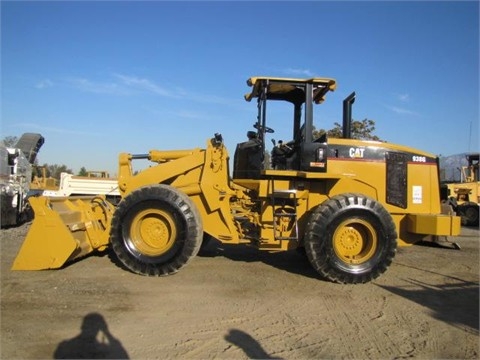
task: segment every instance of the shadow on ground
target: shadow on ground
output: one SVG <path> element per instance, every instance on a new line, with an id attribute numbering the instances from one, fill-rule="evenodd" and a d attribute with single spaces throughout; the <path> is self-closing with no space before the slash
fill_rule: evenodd
<path id="1" fill-rule="evenodd" d="M 249 359 L 279 359 L 281 358 L 272 357 L 264 350 L 260 343 L 247 333 L 237 329 L 231 329 L 227 335 L 225 336 L 225 340 L 238 347 L 242 349 Z"/>
<path id="2" fill-rule="evenodd" d="M 234 261 L 250 263 L 253 262 L 261 262 L 278 269 L 292 273 L 316 279 L 323 279 L 312 267 L 305 253 L 301 249 L 288 251 L 270 252 L 257 249 L 247 245 L 234 245 L 224 244 L 216 240 L 211 240 L 208 245 L 203 248 L 199 256 L 204 257 L 224 257 Z"/>
<path id="3" fill-rule="evenodd" d="M 464 281 L 453 277 L 455 284 L 429 284 L 413 279 L 404 279 L 409 284 L 399 287 L 376 284 L 375 285 L 395 294 L 428 308 L 432 311 L 432 316 L 451 325 L 463 328 L 468 331 L 472 331 L 477 334 L 479 330 L 479 284 L 476 282 Z"/>

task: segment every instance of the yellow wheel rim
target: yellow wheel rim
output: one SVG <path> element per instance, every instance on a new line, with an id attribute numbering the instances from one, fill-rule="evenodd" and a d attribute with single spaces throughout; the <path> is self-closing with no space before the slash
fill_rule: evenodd
<path id="1" fill-rule="evenodd" d="M 164 211 L 157 209 L 149 209 L 138 213 L 133 220 L 130 229 L 130 236 L 131 244 L 135 247 L 137 251 L 147 256 L 158 256 L 163 254 L 171 248 L 175 241 L 177 234 L 175 223 L 171 215 Z"/>
<path id="2" fill-rule="evenodd" d="M 371 259 L 375 254 L 378 244 L 378 239 L 377 234 L 373 226 L 367 221 L 360 219 L 349 219 L 342 222 L 337 228 L 333 236 L 333 245 L 335 253 L 343 262 L 354 265 L 361 264 Z"/>

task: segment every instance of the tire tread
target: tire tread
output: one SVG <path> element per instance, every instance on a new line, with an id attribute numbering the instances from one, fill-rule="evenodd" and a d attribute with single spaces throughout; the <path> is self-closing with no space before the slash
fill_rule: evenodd
<path id="1" fill-rule="evenodd" d="M 390 266 L 396 253 L 397 239 L 396 227 L 390 215 L 382 205 L 373 199 L 361 194 L 349 193 L 339 195 L 335 196 L 315 209 L 306 227 L 305 240 L 305 247 L 307 255 L 312 265 L 322 277 L 334 282 L 351 284 L 364 283 L 371 281 L 381 275 Z M 383 231 L 385 234 L 385 239 L 379 239 L 379 246 L 383 252 L 379 261 L 366 271 L 358 273 L 344 271 L 333 265 L 328 249 L 327 226 L 337 217 L 352 209 L 360 209 L 370 214 L 374 214 L 383 226 Z M 380 244 L 381 241 L 385 241 L 385 243 Z"/>
<path id="2" fill-rule="evenodd" d="M 116 256 L 116 263 L 122 267 L 135 273 L 148 276 L 165 276 L 174 274 L 187 265 L 190 260 L 198 253 L 201 244 L 203 232 L 201 221 L 201 216 L 197 208 L 187 195 L 182 193 L 175 188 L 168 185 L 161 184 L 142 187 L 136 190 L 131 193 L 119 203 L 113 217 L 110 238 L 113 252 Z M 164 263 L 144 263 L 137 258 L 131 255 L 125 246 L 122 234 L 122 223 L 125 216 L 133 205 L 145 200 L 155 199 L 174 207 L 180 212 L 186 224 L 186 237 L 183 245 L 178 254 L 168 261 Z"/>

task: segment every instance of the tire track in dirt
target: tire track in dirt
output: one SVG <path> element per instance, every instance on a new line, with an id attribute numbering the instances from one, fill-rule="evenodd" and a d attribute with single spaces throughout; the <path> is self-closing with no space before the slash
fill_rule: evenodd
<path id="1" fill-rule="evenodd" d="M 472 237 L 460 238 L 462 251 L 417 247 L 402 249 L 385 275 L 371 283 L 357 286 L 333 284 L 319 279 L 302 257 L 295 254 L 257 254 L 250 250 L 228 248 L 210 256 L 196 258 L 176 275 L 164 278 L 149 278 L 137 276 L 115 267 L 107 257 L 90 257 L 61 270 L 40 272 L 11 272 L 9 268 L 29 226 L 2 231 L 1 270 L 2 287 L 1 358 L 50 358 L 59 342 L 77 335 L 84 315 L 93 311 L 103 314 L 113 335 L 121 342 L 132 358 L 158 359 L 173 358 L 196 359 L 200 358 L 235 359 L 258 358 L 308 359 L 329 358 L 479 358 L 478 326 L 472 318 L 478 317 L 478 299 L 479 265 L 478 240 Z"/>
<path id="2" fill-rule="evenodd" d="M 361 300 L 352 298 L 347 299 L 345 305 L 339 306 L 338 299 L 326 295 L 324 302 L 326 307 L 334 329 L 340 329 L 335 331 L 336 337 L 344 344 L 345 350 L 344 352 L 345 356 L 351 358 L 357 356 L 369 358 L 378 356 L 388 358 L 392 356 L 391 351 L 386 352 L 385 347 L 377 337 L 377 321 L 371 321 L 372 318 L 381 319 L 381 310 L 376 310 L 373 314 L 370 309 L 381 309 L 385 307 L 385 296 L 379 300 L 375 298 L 363 297 Z"/>

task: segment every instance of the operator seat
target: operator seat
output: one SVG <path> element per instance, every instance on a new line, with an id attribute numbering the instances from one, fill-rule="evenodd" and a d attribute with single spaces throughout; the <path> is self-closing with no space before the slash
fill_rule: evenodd
<path id="1" fill-rule="evenodd" d="M 261 171 L 263 168 L 263 164 L 262 141 L 256 137 L 252 139 L 249 135 L 250 140 L 237 144 L 234 156 L 234 165 L 233 178 L 240 179 L 259 179 Z"/>

